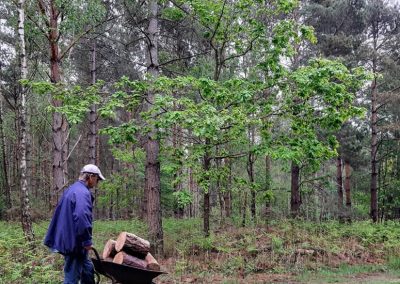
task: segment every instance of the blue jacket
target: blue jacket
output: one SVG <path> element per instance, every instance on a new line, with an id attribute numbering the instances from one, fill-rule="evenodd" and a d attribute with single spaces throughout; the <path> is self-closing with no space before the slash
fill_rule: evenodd
<path id="1" fill-rule="evenodd" d="M 83 181 L 77 181 L 68 188 L 64 193 L 56 208 L 48 229 L 44 242 L 51 250 L 56 251 L 62 254 L 82 254 L 84 251 L 84 247 L 92 245 L 92 206 L 93 198 L 91 193 Z"/>

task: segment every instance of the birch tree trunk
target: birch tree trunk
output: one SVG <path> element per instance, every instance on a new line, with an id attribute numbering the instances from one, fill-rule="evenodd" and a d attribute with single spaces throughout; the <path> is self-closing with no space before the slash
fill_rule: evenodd
<path id="1" fill-rule="evenodd" d="M 157 130 L 153 127 L 145 138 L 145 143 L 144 148 L 146 153 L 145 172 L 145 194 L 147 197 L 147 220 L 149 224 L 149 236 L 150 242 L 153 246 L 152 250 L 156 256 L 163 254 L 163 234 L 162 223 L 161 200 L 160 173 L 160 168 L 159 153 L 160 149 L 159 142 L 157 139 Z M 149 9 L 149 24 L 147 32 L 147 46 L 148 44 L 147 63 L 148 67 L 147 72 L 154 78 L 158 77 L 159 72 L 158 53 L 158 5 L 157 0 L 151 0 L 148 5 Z M 154 94 L 150 91 L 147 95 L 147 101 L 144 106 L 144 111 L 149 110 L 154 100 Z"/>
<path id="2" fill-rule="evenodd" d="M 20 161 L 20 177 L 21 199 L 21 219 L 23 232 L 25 237 L 28 242 L 34 241 L 34 235 L 29 204 L 30 202 L 29 197 L 27 177 L 26 148 L 26 99 L 25 88 L 22 84 L 18 110 L 19 111 L 20 135 L 19 139 Z M 27 79 L 27 63 L 25 45 L 24 23 L 25 19 L 25 0 L 18 0 L 18 25 L 19 47 L 19 53 L 21 69 L 21 79 L 23 80 Z"/>

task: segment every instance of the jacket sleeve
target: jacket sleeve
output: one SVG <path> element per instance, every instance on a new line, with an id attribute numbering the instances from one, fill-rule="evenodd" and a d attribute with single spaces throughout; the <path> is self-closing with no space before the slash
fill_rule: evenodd
<path id="1" fill-rule="evenodd" d="M 78 243 L 77 244 L 83 247 L 92 245 L 92 204 L 90 192 L 88 190 L 87 194 L 78 194 L 78 191 L 75 195 L 75 207 L 73 213 L 74 222 L 75 226 L 76 239 Z"/>

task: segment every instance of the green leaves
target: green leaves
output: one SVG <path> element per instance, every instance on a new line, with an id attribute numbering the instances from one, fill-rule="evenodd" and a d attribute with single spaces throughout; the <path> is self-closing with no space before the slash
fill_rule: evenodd
<path id="1" fill-rule="evenodd" d="M 133 123 L 124 123 L 120 125 L 115 127 L 110 126 L 102 129 L 100 131 L 101 134 L 107 134 L 110 138 L 109 143 L 114 144 L 124 144 L 130 142 L 135 142 L 136 140 L 135 135 L 138 130 L 138 127 Z"/>
<path id="2" fill-rule="evenodd" d="M 167 19 L 173 21 L 180 21 L 184 19 L 185 18 L 185 14 L 181 9 L 173 7 L 167 7 L 162 10 L 162 18 Z"/>
<path id="3" fill-rule="evenodd" d="M 284 100 L 285 117 L 290 125 L 290 131 L 280 135 L 279 144 L 270 146 L 275 150 L 269 151 L 273 157 L 294 161 L 299 164 L 306 163 L 316 169 L 320 162 L 336 155 L 338 144 L 333 133 L 340 128 L 343 123 L 353 117 L 361 114 L 363 110 L 353 105 L 356 90 L 360 88 L 367 78 L 367 74 L 358 70 L 352 72 L 339 62 L 322 59 L 312 59 L 308 66 L 303 66 L 288 74 L 287 80 L 282 81 L 281 88 L 283 92 Z"/>
<path id="4" fill-rule="evenodd" d="M 173 195 L 176 200 L 178 207 L 178 208 L 182 209 L 192 203 L 193 199 L 193 197 L 191 193 L 186 190 L 180 190 L 182 191 L 177 191 L 173 193 Z"/>
<path id="5" fill-rule="evenodd" d="M 84 27 L 95 24 L 99 22 L 104 18 L 106 14 L 106 10 L 102 2 L 97 0 L 92 1 L 74 0 L 56 0 L 56 5 L 62 14 L 63 19 L 60 23 L 60 32 L 67 34 L 80 33 L 82 32 Z"/>
<path id="6" fill-rule="evenodd" d="M 85 88 L 78 85 L 69 87 L 62 84 L 53 84 L 49 82 L 44 82 L 42 81 L 38 82 L 24 81 L 23 84 L 30 87 L 34 93 L 41 95 L 50 95 L 53 100 L 61 101 L 64 103 L 60 106 L 56 107 L 52 105 L 48 106 L 48 110 L 52 112 L 58 112 L 64 114 L 69 122 L 69 123 L 74 124 L 81 122 L 83 118 L 90 110 L 90 106 L 98 104 L 101 102 L 100 91 L 104 84 L 104 81 L 99 81 L 95 84 Z"/>

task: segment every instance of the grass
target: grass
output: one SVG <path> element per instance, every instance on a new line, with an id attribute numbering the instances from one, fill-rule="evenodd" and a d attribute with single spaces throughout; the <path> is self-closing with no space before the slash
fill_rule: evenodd
<path id="1" fill-rule="evenodd" d="M 244 228 L 231 226 L 213 230 L 210 237 L 205 238 L 201 232 L 202 222 L 198 219 L 178 220 L 166 218 L 163 222 L 165 255 L 158 257 L 163 267 L 170 274 L 157 277 L 157 283 L 180 283 L 196 279 L 197 283 L 294 283 L 342 283 L 346 279 L 372 274 L 397 276 L 400 268 L 400 227 L 397 223 L 373 224 L 369 222 L 355 222 L 349 225 L 332 222 L 320 224 L 298 221 L 283 220 L 266 226 L 262 225 Z M 35 250 L 31 250 L 23 238 L 19 223 L 10 223 L 0 222 L 0 283 L 61 283 L 63 259 L 60 255 L 50 253 L 41 243 L 49 223 L 43 222 L 34 226 L 37 241 Z M 132 232 L 147 239 L 147 230 L 145 224 L 136 220 L 124 221 L 97 221 L 94 225 L 94 245 L 100 253 L 107 239 L 115 239 L 121 231 Z"/>
<path id="2" fill-rule="evenodd" d="M 342 283 L 346 282 L 361 283 L 393 283 L 392 280 L 397 278 L 399 280 L 400 272 L 397 270 L 390 269 L 385 265 L 353 265 L 343 264 L 336 268 L 326 267 L 321 268 L 317 271 L 306 271 L 296 278 L 303 283 Z M 377 276 L 375 277 L 369 277 L 371 276 Z"/>

